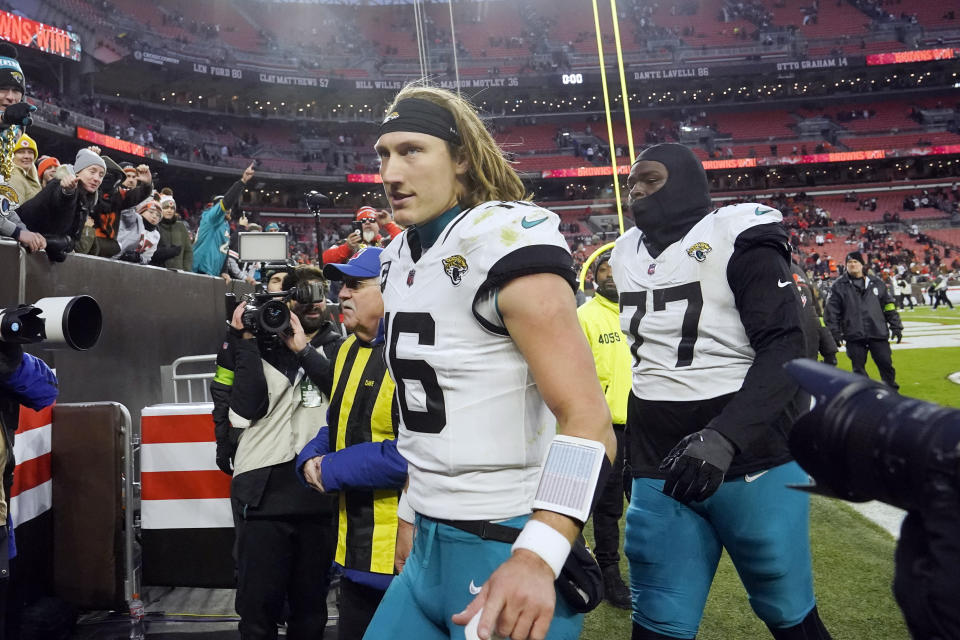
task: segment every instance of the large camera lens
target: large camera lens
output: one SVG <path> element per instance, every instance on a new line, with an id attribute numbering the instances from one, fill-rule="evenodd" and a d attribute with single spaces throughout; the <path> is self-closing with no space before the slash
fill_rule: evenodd
<path id="1" fill-rule="evenodd" d="M 812 411 L 797 422 L 790 435 L 790 450 L 800 465 L 835 496 L 852 501 L 879 500 L 907 510 L 918 508 L 935 492 L 937 482 L 946 481 L 960 488 L 960 470 L 957 447 L 960 442 L 960 411 L 901 396 L 892 389 L 874 381 L 807 360 L 797 360 L 787 364 L 787 370 L 816 400 Z"/>
<path id="2" fill-rule="evenodd" d="M 280 333 L 289 327 L 290 317 L 290 312 L 285 303 L 278 300 L 270 300 L 262 305 L 258 318 L 258 323 L 264 332 L 274 334 Z"/>

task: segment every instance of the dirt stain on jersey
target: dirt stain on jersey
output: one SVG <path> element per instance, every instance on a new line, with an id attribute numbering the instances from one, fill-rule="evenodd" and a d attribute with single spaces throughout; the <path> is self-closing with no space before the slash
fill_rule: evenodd
<path id="1" fill-rule="evenodd" d="M 503 227 L 501 230 L 500 236 L 501 242 L 506 246 L 510 246 L 517 242 L 519 236 L 519 232 L 512 228 L 507 227 Z"/>
<path id="2" fill-rule="evenodd" d="M 483 222 L 492 216 L 497 211 L 497 207 L 492 207 L 478 214 L 474 217 L 472 222 L 474 226 L 481 224 Z"/>

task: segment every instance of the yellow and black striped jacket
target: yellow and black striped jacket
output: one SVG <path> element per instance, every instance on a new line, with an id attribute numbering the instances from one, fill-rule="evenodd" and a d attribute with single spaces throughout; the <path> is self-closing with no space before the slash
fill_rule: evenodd
<path id="1" fill-rule="evenodd" d="M 332 453 L 324 457 L 322 468 L 324 486 L 327 491 L 339 491 L 339 527 L 336 562 L 347 569 L 392 575 L 397 524 L 397 500 L 406 479 L 406 463 L 396 450 L 395 441 L 399 419 L 394 383 L 386 368 L 383 342 L 371 346 L 351 335 L 338 350 L 335 366 L 333 389 L 329 406 L 326 449 Z"/>

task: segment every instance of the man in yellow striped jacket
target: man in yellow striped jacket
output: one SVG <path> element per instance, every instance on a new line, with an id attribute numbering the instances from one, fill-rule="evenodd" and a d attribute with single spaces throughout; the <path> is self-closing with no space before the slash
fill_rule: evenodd
<path id="1" fill-rule="evenodd" d="M 625 425 L 628 399 L 632 382 L 631 355 L 626 338 L 621 331 L 617 290 L 613 279 L 609 252 L 598 257 L 594 265 L 595 296 L 577 309 L 578 319 L 592 351 L 600 383 L 610 409 L 617 442 L 617 454 L 612 471 L 592 515 L 594 527 L 594 553 L 603 573 L 605 600 L 618 608 L 631 609 L 630 593 L 623 581 L 619 569 L 620 554 L 619 521 L 623 514 L 624 490 L 623 474 L 626 449 Z"/>
<path id="2" fill-rule="evenodd" d="M 340 640 L 360 640 L 393 576 L 398 496 L 406 481 L 407 465 L 395 448 L 396 426 L 399 422 L 393 382 L 386 370 L 382 327 L 383 303 L 379 286 L 379 248 L 365 248 L 345 264 L 327 264 L 323 271 L 328 280 L 343 281 L 340 300 L 345 327 L 353 333 L 338 350 L 327 423 L 298 456 L 297 469 L 305 483 L 322 492 L 339 492 L 339 526 L 336 563 L 343 568 L 340 596 L 338 634 Z"/>

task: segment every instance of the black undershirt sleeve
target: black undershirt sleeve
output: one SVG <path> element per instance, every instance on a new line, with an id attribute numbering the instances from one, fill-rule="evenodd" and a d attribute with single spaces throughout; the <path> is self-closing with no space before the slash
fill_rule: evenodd
<path id="1" fill-rule="evenodd" d="M 772 424 L 793 405 L 798 389 L 783 368 L 784 363 L 804 356 L 804 338 L 802 328 L 801 305 L 791 272 L 786 245 L 770 230 L 755 227 L 741 234 L 728 265 L 727 276 L 744 329 L 755 352 L 755 358 L 746 375 L 742 386 L 723 410 L 708 426 L 722 433 L 742 452 L 751 442 L 768 434 Z"/>

